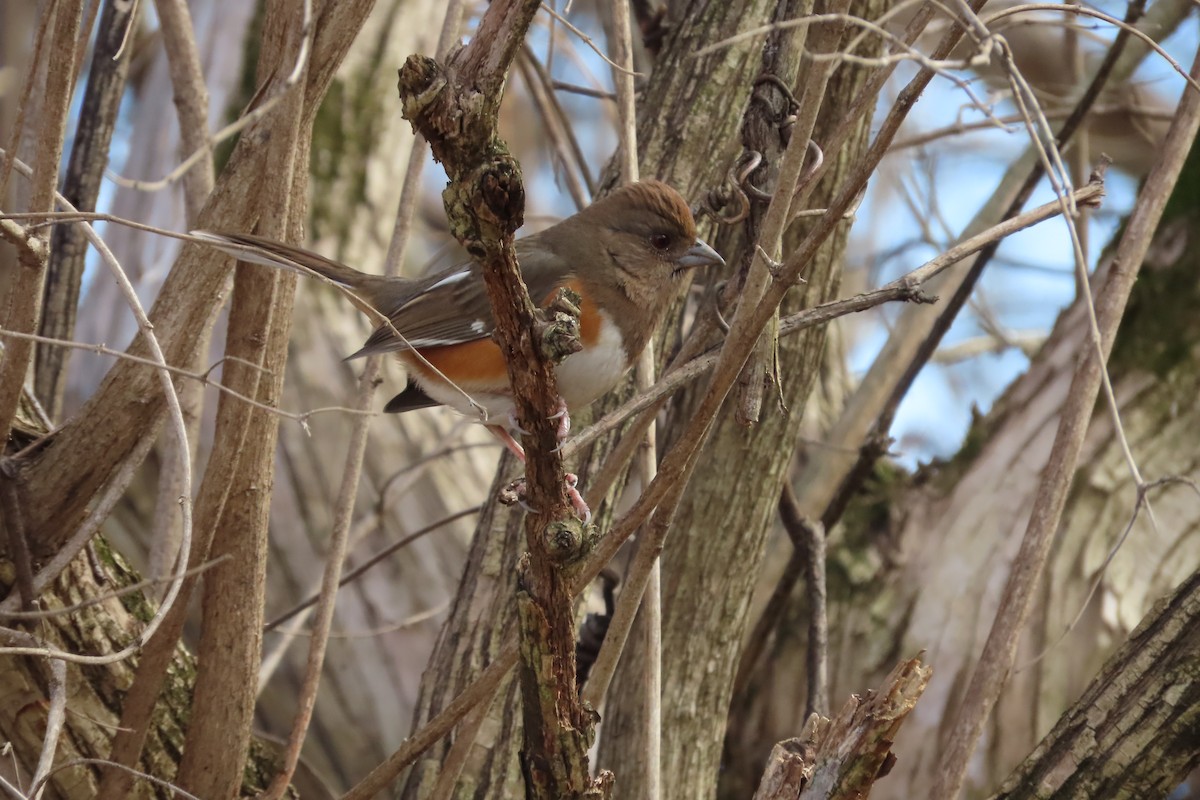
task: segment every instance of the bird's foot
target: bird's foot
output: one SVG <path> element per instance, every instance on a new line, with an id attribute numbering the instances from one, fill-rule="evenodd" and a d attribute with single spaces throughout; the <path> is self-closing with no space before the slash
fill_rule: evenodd
<path id="1" fill-rule="evenodd" d="M 592 515 L 589 507 L 577 488 L 578 478 L 574 473 L 565 473 L 564 478 L 564 485 L 568 498 L 577 517 L 586 525 L 590 524 Z M 520 505 L 526 512 L 535 513 L 536 509 L 529 505 L 525 500 L 527 493 L 527 482 L 525 477 L 520 477 L 511 482 L 501 490 L 498 499 L 503 505 Z"/>
<path id="2" fill-rule="evenodd" d="M 577 516 L 585 526 L 591 523 L 592 514 L 588 505 L 577 488 L 578 478 L 576 474 L 567 472 L 564 476 L 564 481 L 568 497 Z"/>

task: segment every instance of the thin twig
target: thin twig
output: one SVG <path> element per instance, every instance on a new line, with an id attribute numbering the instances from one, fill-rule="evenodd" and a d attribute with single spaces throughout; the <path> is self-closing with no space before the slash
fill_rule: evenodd
<path id="1" fill-rule="evenodd" d="M 208 139 L 202 146 L 195 150 L 174 169 L 162 178 L 155 180 L 129 179 L 111 171 L 106 172 L 106 176 L 115 183 L 125 188 L 149 192 L 159 191 L 168 187 L 181 179 L 198 164 L 206 160 L 211 160 L 211 152 L 218 144 L 231 138 L 270 113 L 296 83 L 306 66 L 311 46 L 312 27 L 312 0 L 302 0 L 302 17 L 299 33 L 301 40 L 295 61 L 289 74 L 276 91 L 272 91 L 270 83 L 260 88 L 260 92 L 268 92 L 269 96 L 264 100 L 258 95 L 251 103 L 252 108 Z"/>
<path id="2" fill-rule="evenodd" d="M 134 4 L 106 2 L 94 43 L 94 50 L 79 112 L 61 192 L 78 206 L 90 210 L 95 207 L 126 82 L 130 58 L 117 58 L 126 31 L 135 18 Z M 71 340 L 74 334 L 87 246 L 80 230 L 72 225 L 53 229 L 42 302 L 43 306 L 37 332 L 45 336 Z M 34 390 L 53 419 L 61 418 L 69 352 L 48 346 L 37 346 Z M 93 12 L 102 4 L 93 3 Z"/>
<path id="3" fill-rule="evenodd" d="M 779 505 L 781 519 L 796 548 L 797 554 L 803 553 L 805 568 L 809 621 L 807 647 L 807 677 L 808 688 L 804 718 L 817 714 L 828 717 L 830 712 L 827 669 L 828 657 L 828 635 L 825 562 L 826 544 L 824 527 L 819 520 L 809 520 L 804 518 L 791 483 L 785 483 Z"/>
<path id="4" fill-rule="evenodd" d="M 616 63 L 586 34 L 547 4 L 542 3 L 541 8 L 547 12 L 551 17 L 560 23 L 579 38 L 606 63 L 614 70 L 620 72 L 626 72 L 627 68 Z M 637 76 L 641 74 L 628 69 L 630 75 Z"/>
<path id="5" fill-rule="evenodd" d="M 64 348 L 81 350 L 162 369 L 175 376 L 195 381 L 225 394 L 261 411 L 295 422 L 309 434 L 308 421 L 314 416 L 336 412 L 348 415 L 378 416 L 378 412 L 339 406 L 320 407 L 301 412 L 289 412 L 260 402 L 211 378 L 212 371 L 222 363 L 236 361 L 246 363 L 239 359 L 224 357 L 202 371 L 196 371 L 170 366 L 164 367 L 154 360 L 137 356 L 101 345 L 60 339 L 5 330 L 0 327 L 0 338 L 22 339 Z M 246 365 L 258 370 L 258 365 Z"/>
<path id="6" fill-rule="evenodd" d="M 870 309 L 887 302 L 912 301 L 921 286 L 961 260 L 1014 233 L 1058 215 L 1061 211 L 1058 202 L 1051 202 L 1009 219 L 961 242 L 923 265 L 877 289 L 846 299 L 828 302 L 783 318 L 780 324 L 780 336 L 788 335 L 840 317 Z M 631 399 L 592 425 L 573 436 L 563 449 L 566 458 L 571 458 L 598 438 L 616 429 L 628 418 L 644 410 L 712 367 L 716 360 L 716 353 L 709 352 L 667 372 L 653 387 Z M 1076 202 L 1081 204 L 1097 202 L 1103 194 L 1103 186 L 1097 183 L 1078 189 L 1074 195 Z"/>
<path id="7" fill-rule="evenodd" d="M 43 211 L 53 209 L 74 82 L 73 56 L 82 14 L 82 0 L 63 0 L 43 6 L 43 20 L 54 20 L 45 69 L 45 81 L 41 91 L 33 169 L 29 174 L 29 210 Z M 36 254 L 31 249 L 19 248 L 16 268 L 7 287 L 7 306 L 2 320 L 5 327 L 30 333 L 37 331 L 42 309 L 42 294 L 47 263 L 46 253 Z M 33 345 L 28 342 L 14 342 L 5 348 L 0 364 L 0 442 L 7 441 L 15 418 L 33 353 Z M 38 65 L 31 65 L 31 77 L 38 74 Z M 45 239 L 46 232 L 35 235 Z"/>
<path id="8" fill-rule="evenodd" d="M 656 556 L 650 559 L 642 593 L 642 579 L 627 580 L 622 596 L 628 591 L 642 595 L 633 606 L 640 606 L 645 648 L 642 700 L 645 705 L 645 724 L 641 734 L 644 744 L 646 773 L 640 781 L 633 777 L 647 800 L 659 800 L 663 796 L 661 766 L 662 730 L 662 636 L 661 560 Z M 633 182 L 639 179 L 637 123 L 633 74 L 633 46 L 629 4 L 622 2 L 612 4 L 613 58 L 623 69 L 613 71 L 619 118 L 619 145 L 617 157 L 623 182 Z M 634 463 L 635 473 L 642 486 L 648 486 L 657 474 L 656 426 L 649 424 L 646 429 Z M 635 370 L 635 389 L 639 392 L 647 390 L 654 382 L 656 361 L 652 339 L 640 355 Z"/>
<path id="9" fill-rule="evenodd" d="M 459 725 L 454 741 L 440 766 L 436 783 L 429 796 L 429 800 L 451 800 L 454 796 L 456 786 L 482 727 L 501 688 L 501 683 L 492 688 L 491 697 L 483 698 L 473 710 L 467 714 Z"/>
<path id="10" fill-rule="evenodd" d="M 433 745 L 453 729 L 460 719 L 485 700 L 493 696 L 496 689 L 518 660 L 516 643 L 509 643 L 477 677 L 437 714 L 426 722 L 422 727 L 410 735 L 397 750 L 342 796 L 341 800 L 369 800 L 382 791 L 408 766 Z"/>
<path id="11" fill-rule="evenodd" d="M 354 581 L 370 569 L 395 553 L 427 535 L 459 519 L 479 513 L 483 506 L 475 506 L 454 513 L 426 526 L 390 545 L 367 559 L 364 563 L 346 573 L 338 584 L 339 589 Z M 263 632 L 269 632 L 307 608 L 315 604 L 319 598 L 320 594 L 314 594 L 279 615 L 264 625 Z"/>
<path id="12" fill-rule="evenodd" d="M 99 595 L 68 605 L 44 610 L 22 611 L 9 611 L 0 607 L 0 619 L 30 620 L 50 618 L 69 614 L 118 598 L 139 592 L 145 589 L 160 585 L 167 584 L 178 577 L 185 578 L 201 574 L 227 560 L 228 556 L 224 556 L 191 568 L 182 574 L 141 580 L 115 590 L 107 591 Z"/>
<path id="13" fill-rule="evenodd" d="M 555 173 L 565 179 L 567 190 L 578 211 L 589 203 L 591 190 L 581 183 L 580 176 L 587 169 L 577 140 L 566 121 L 564 113 L 553 94 L 546 89 L 546 74 L 527 44 L 517 60 L 517 66 L 527 90 L 542 119 L 545 130 L 557 153 L 556 163 L 561 165 L 561 169 L 556 168 Z"/>
<path id="14" fill-rule="evenodd" d="M 572 588 L 573 593 L 581 592 L 608 562 L 623 543 L 647 518 L 653 510 L 681 480 L 698 450 L 710 423 L 758 334 L 751 321 L 735 322 L 735 331 L 742 327 L 737 346 L 732 345 L 732 334 L 721 354 L 712 358 L 721 368 L 685 434 L 663 460 L 659 474 L 626 514 L 601 541 L 581 571 Z M 364 800 L 382 789 L 406 766 L 451 729 L 456 722 L 501 680 L 517 659 L 516 646 L 508 646 L 488 668 L 440 713 L 430 720 L 398 750 L 346 795 L 344 800 Z M 788 260 L 784 280 L 798 272 L 861 192 L 862 186 L 886 150 L 900 124 L 927 84 L 930 76 L 921 75 L 911 83 L 887 119 L 870 153 L 830 208 L 826 216 L 801 249 Z M 957 42 L 957 33 L 951 32 L 938 47 L 948 50 Z M 911 290 L 892 289 L 892 299 L 911 296 Z M 848 301 L 842 304 L 837 313 L 855 304 Z M 776 286 L 772 291 L 784 292 Z"/>
<path id="15" fill-rule="evenodd" d="M 209 101 L 202 65 L 189 9 L 185 0 L 156 0 L 155 5 L 174 94 L 174 104 L 178 117 L 181 145 L 183 152 L 200 153 L 196 163 L 200 168 L 186 171 L 183 175 L 183 191 L 188 227 L 195 224 L 203 203 L 211 192 L 214 184 L 213 145 L 207 138 Z"/>
<path id="16" fill-rule="evenodd" d="M 32 800 L 40 800 L 45 787 L 44 784 L 52 769 L 55 755 L 65 722 L 67 679 L 65 662 L 51 659 L 49 663 L 48 683 L 50 700 L 42 749 L 37 764 L 33 779 L 34 790 L 32 794 Z"/>
<path id="17" fill-rule="evenodd" d="M 94 766 L 99 765 L 125 772 L 133 776 L 147 781 L 187 800 L 200 800 L 202 799 L 167 781 L 149 774 L 107 759 L 91 758 L 78 758 L 69 760 L 58 765 L 47 775 L 47 779 L 57 772 L 77 766 Z"/>
<path id="18" fill-rule="evenodd" d="M 327 551 L 322 581 L 304 676 L 297 701 L 298 708 L 287 741 L 280 769 L 264 793 L 265 800 L 279 800 L 287 791 L 296 768 L 313 713 L 336 603 L 336 597 L 347 550 L 348 537 L 368 438 L 369 417 L 358 417 L 352 431 L 346 462 L 335 508 L 335 519 Z M 361 410 L 368 408 L 373 398 L 381 365 L 381 356 L 371 356 L 359 380 L 359 390 L 353 406 Z M 417 185 L 405 187 L 409 191 L 416 191 Z"/>

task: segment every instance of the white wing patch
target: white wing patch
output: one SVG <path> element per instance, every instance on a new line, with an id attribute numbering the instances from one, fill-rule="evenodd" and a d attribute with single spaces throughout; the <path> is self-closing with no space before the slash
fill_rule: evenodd
<path id="1" fill-rule="evenodd" d="M 459 282 L 467 278 L 470 274 L 468 270 L 463 270 L 452 273 L 429 287 L 430 291 Z"/>

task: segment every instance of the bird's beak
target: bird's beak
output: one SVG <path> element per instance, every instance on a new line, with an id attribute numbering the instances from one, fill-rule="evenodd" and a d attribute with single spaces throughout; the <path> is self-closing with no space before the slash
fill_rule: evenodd
<path id="1" fill-rule="evenodd" d="M 679 268 L 694 268 L 718 265 L 725 266 L 725 261 L 717 252 L 702 240 L 697 239 L 694 245 L 679 258 L 676 262 Z"/>

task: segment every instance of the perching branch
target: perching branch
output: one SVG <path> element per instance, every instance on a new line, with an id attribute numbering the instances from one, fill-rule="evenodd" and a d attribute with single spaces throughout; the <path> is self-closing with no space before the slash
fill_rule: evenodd
<path id="1" fill-rule="evenodd" d="M 540 316 L 522 283 L 513 245 L 515 232 L 523 222 L 524 190 L 518 165 L 496 133 L 497 116 L 507 74 L 539 5 L 535 0 L 509 0 L 490 4 L 471 42 L 442 64 L 423 56 L 410 56 L 400 71 L 399 86 L 404 114 L 429 142 L 434 156 L 445 168 L 450 182 L 443 196 L 452 233 L 484 267 L 484 277 L 496 327 L 495 337 L 505 358 L 528 457 L 526 472 L 529 503 L 534 510 L 525 522 L 529 553 L 522 562 L 518 604 L 520 621 L 525 744 L 522 763 L 530 797 L 605 797 L 612 775 L 590 778 L 587 755 L 593 722 L 575 692 L 574 629 L 571 599 L 571 565 L 585 553 L 584 529 L 573 517 L 563 485 L 563 463 L 553 419 L 559 402 L 553 374 L 554 358 L 541 347 Z"/>

